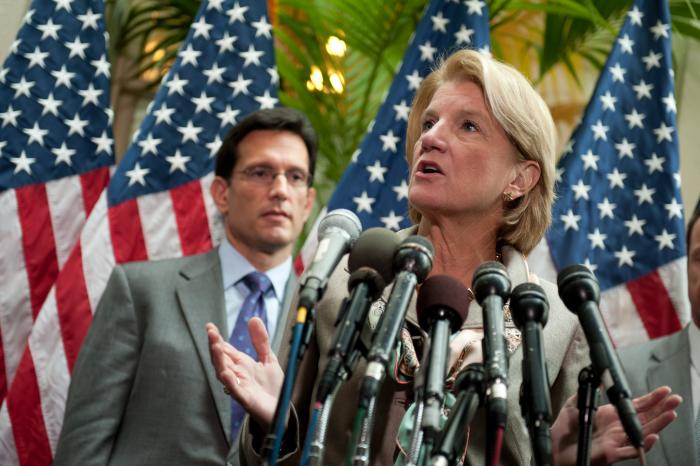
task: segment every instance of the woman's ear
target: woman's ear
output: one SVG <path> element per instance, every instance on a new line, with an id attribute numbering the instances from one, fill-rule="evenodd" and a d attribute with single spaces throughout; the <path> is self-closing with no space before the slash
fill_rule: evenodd
<path id="1" fill-rule="evenodd" d="M 533 189 L 539 180 L 541 173 L 541 169 L 538 163 L 532 160 L 526 160 L 518 163 L 515 176 L 511 182 L 507 186 L 504 192 L 510 193 L 512 200 L 518 199 L 526 194 Z"/>

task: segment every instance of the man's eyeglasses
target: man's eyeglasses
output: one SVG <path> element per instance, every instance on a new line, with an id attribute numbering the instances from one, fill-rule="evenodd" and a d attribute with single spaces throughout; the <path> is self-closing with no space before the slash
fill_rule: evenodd
<path id="1" fill-rule="evenodd" d="M 310 175 L 304 171 L 299 169 L 293 169 L 285 171 L 278 171 L 272 167 L 264 166 L 254 166 L 233 172 L 246 180 L 256 184 L 268 186 L 272 184 L 275 178 L 279 175 L 284 175 L 288 184 L 295 188 L 302 188 L 308 186 Z"/>

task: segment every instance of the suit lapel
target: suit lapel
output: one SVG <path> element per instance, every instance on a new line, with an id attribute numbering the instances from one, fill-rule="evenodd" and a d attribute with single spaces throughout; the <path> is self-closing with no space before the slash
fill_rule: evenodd
<path id="1" fill-rule="evenodd" d="M 206 323 L 212 322 L 220 329 L 227 329 L 225 314 L 221 268 L 219 262 L 217 250 L 215 249 L 209 253 L 200 257 L 198 261 L 186 265 L 180 272 L 182 279 L 176 288 L 176 292 L 180 306 L 198 354 L 218 412 L 221 425 L 226 434 L 226 438 L 230 438 L 230 399 L 223 391 L 222 385 L 216 377 L 215 371 L 210 358 L 207 334 L 205 328 Z"/>
<path id="2" fill-rule="evenodd" d="M 689 451 L 695 456 L 693 432 L 694 416 L 692 412 L 692 394 L 689 370 L 690 364 L 688 334 L 688 327 L 669 339 L 654 350 L 651 356 L 653 362 L 647 374 L 647 382 L 649 391 L 660 386 L 667 385 L 673 387 L 674 392 L 681 395 L 690 408 L 683 406 L 677 410 L 678 418 L 665 428 L 660 440 L 669 464 L 687 464 Z M 698 465 L 697 457 L 693 464 Z"/>
<path id="3" fill-rule="evenodd" d="M 296 313 L 296 309 L 290 309 L 297 286 L 297 279 L 294 271 L 292 271 L 286 285 L 284 295 L 279 310 L 278 323 L 271 341 L 271 347 L 274 352 L 278 354 L 282 342 L 282 338 L 285 332 L 285 325 L 287 325 L 287 319 L 290 312 Z"/>

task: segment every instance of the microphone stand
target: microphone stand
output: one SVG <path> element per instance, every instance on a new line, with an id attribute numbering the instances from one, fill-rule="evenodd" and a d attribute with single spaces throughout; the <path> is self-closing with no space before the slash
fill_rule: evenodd
<path id="1" fill-rule="evenodd" d="M 470 425 L 484 397 L 484 370 L 482 364 L 474 363 L 461 372 L 454 385 L 460 391 L 441 433 L 440 439 L 433 450 L 430 465 L 435 466 L 449 466 L 456 463 L 463 453 L 467 440 L 466 435 Z"/>
<path id="2" fill-rule="evenodd" d="M 417 466 L 419 462 L 421 450 L 423 442 L 423 429 L 421 428 L 425 406 L 423 401 L 424 389 L 424 362 L 422 361 L 419 369 L 414 378 L 414 394 L 415 404 L 413 420 L 413 426 L 409 446 L 407 466 Z"/>
<path id="3" fill-rule="evenodd" d="M 262 457 L 266 459 L 263 464 L 267 465 L 276 466 L 286 425 L 286 421 L 294 385 L 296 378 L 298 365 L 302 360 L 313 332 L 315 311 L 312 306 L 299 305 L 292 335 L 290 353 L 281 390 L 281 394 L 276 408 L 272 432 L 265 437 L 262 448 Z"/>
<path id="4" fill-rule="evenodd" d="M 577 456 L 577 466 L 588 466 L 590 463 L 590 454 L 594 412 L 597 408 L 599 393 L 600 379 L 593 369 L 591 364 L 580 371 L 578 379 L 579 384 L 577 405 L 579 412 L 579 426 Z"/>
<path id="5" fill-rule="evenodd" d="M 352 374 L 350 370 L 355 367 L 363 351 L 362 349 L 355 348 L 346 358 L 347 366 L 339 368 L 337 383 L 334 383 L 329 392 L 325 397 L 325 401 L 317 400 L 314 405 L 314 409 L 307 433 L 304 446 L 302 452 L 301 466 L 320 466 L 323 459 L 325 440 L 330 415 L 335 397 L 342 383 L 348 380 Z M 315 426 L 318 422 L 318 428 Z"/>
<path id="6" fill-rule="evenodd" d="M 323 460 L 325 437 L 334 399 L 340 386 L 338 384 L 327 397 L 324 403 L 317 402 L 314 410 L 302 453 L 301 466 L 320 466 Z M 315 427 L 318 422 L 318 428 Z"/>
<path id="7" fill-rule="evenodd" d="M 376 402 L 376 398 L 372 397 L 368 402 L 367 407 L 360 406 L 354 420 L 353 431 L 350 444 L 355 446 L 349 452 L 346 462 L 346 466 L 369 466 L 371 433 L 373 428 L 375 416 Z"/>

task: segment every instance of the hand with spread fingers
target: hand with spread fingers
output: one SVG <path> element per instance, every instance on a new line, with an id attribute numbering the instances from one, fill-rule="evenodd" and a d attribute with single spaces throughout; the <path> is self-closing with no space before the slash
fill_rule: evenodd
<path id="1" fill-rule="evenodd" d="M 595 415 L 590 457 L 592 465 L 607 465 L 623 460 L 637 457 L 637 450 L 628 440 L 614 406 L 610 404 L 600 405 Z M 664 386 L 633 400 L 643 429 L 645 451 L 649 450 L 658 439 L 658 433 L 676 418 L 675 410 L 682 402 L 680 395 L 672 394 L 670 387 Z M 552 444 L 555 463 L 559 466 L 576 464 L 578 432 L 578 412 L 575 394 L 567 400 L 552 427 Z"/>
<path id="2" fill-rule="evenodd" d="M 272 424 L 276 407 L 284 376 L 282 369 L 275 355 L 271 349 L 268 335 L 263 322 L 258 318 L 252 318 L 249 322 L 249 332 L 253 346 L 258 356 L 258 361 L 238 350 L 224 339 L 215 325 L 210 323 L 206 327 L 209 341 L 210 355 L 218 378 L 224 386 L 224 390 L 238 401 L 261 427 L 268 429 Z"/>

